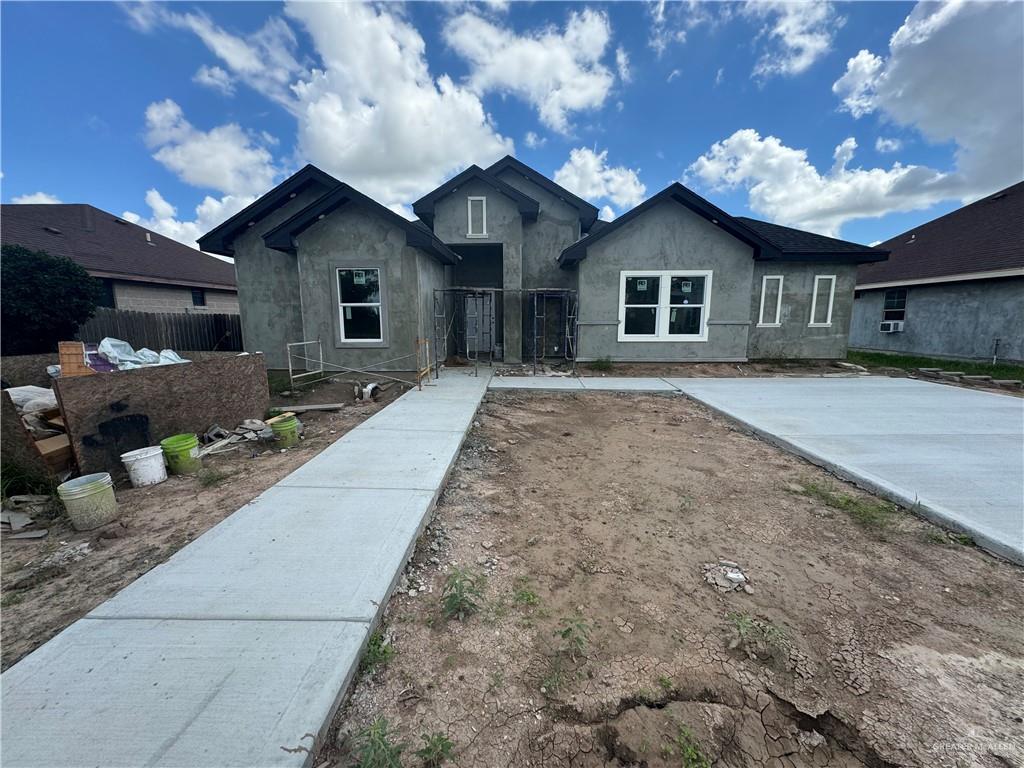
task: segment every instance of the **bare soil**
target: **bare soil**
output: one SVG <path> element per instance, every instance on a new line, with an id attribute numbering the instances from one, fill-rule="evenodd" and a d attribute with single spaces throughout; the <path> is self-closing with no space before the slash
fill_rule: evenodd
<path id="1" fill-rule="evenodd" d="M 56 519 L 45 539 L 22 541 L 3 540 L 2 566 L 2 669 L 7 668 L 108 598 L 263 492 L 398 396 L 403 389 L 396 384 L 374 402 L 355 403 L 335 412 L 310 412 L 298 414 L 305 428 L 304 439 L 294 448 L 280 451 L 270 443 L 246 443 L 232 452 L 204 457 L 204 471 L 196 476 L 172 476 L 162 484 L 137 490 L 122 482 L 115 490 L 120 512 L 119 521 L 88 532 L 76 532 L 63 516 Z M 306 388 L 291 397 L 275 397 L 272 401 L 281 405 L 346 402 L 340 398 L 346 391 L 351 402 L 351 385 L 327 381 L 321 386 Z M 55 553 L 69 551 L 88 543 L 88 554 L 80 560 L 61 564 L 26 578 L 43 559 Z"/>
<path id="2" fill-rule="evenodd" d="M 387 612 L 380 632 L 393 649 L 391 660 L 363 672 L 312 765 L 349 766 L 358 758 L 361 731 L 379 716 L 389 721 L 408 767 L 424 764 L 414 753 L 425 734 L 444 733 L 454 744 L 451 763 L 460 766 L 1018 766 L 1024 764 L 1024 572 L 745 433 L 697 403 L 672 395 L 488 393 L 427 531 Z M 460 621 L 442 616 L 440 594 L 457 566 L 482 578 L 481 610 Z M 704 580 L 705 563 L 717 567 L 721 558 L 736 563 L 749 579 L 750 590 L 723 591 Z"/>

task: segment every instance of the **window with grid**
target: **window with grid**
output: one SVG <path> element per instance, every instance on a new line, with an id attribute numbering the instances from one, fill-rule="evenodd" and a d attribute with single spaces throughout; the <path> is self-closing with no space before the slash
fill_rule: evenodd
<path id="1" fill-rule="evenodd" d="M 883 321 L 905 321 L 907 293 L 907 288 L 895 288 L 887 290 L 884 295 L 883 310 Z"/>
<path id="2" fill-rule="evenodd" d="M 619 341 L 706 341 L 707 327 L 707 298 L 710 294 L 711 272 L 707 271 L 625 271 L 621 273 Z"/>
<path id="3" fill-rule="evenodd" d="M 380 270 L 376 268 L 356 269 L 342 268 L 337 270 L 339 290 L 340 333 L 342 341 L 382 341 Z"/>

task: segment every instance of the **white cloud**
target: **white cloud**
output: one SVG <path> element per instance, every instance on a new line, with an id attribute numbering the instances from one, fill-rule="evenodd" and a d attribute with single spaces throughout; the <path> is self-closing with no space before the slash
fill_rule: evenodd
<path id="1" fill-rule="evenodd" d="M 202 65 L 197 71 L 193 77 L 193 82 L 218 91 L 225 95 L 230 96 L 234 94 L 235 90 L 234 80 L 230 74 L 223 69 L 217 66 Z"/>
<path id="2" fill-rule="evenodd" d="M 877 217 L 892 211 L 908 211 L 926 207 L 948 195 L 948 175 L 929 168 L 896 163 L 889 169 L 848 168 L 857 145 L 853 138 L 846 139 L 835 149 L 833 167 L 823 175 L 809 162 L 806 150 L 789 148 L 774 136 L 761 137 L 754 129 L 744 129 L 715 144 L 689 167 L 688 173 L 715 190 L 748 189 L 750 210 L 772 221 L 833 236 L 838 235 L 843 224 L 854 219 Z"/>
<path id="3" fill-rule="evenodd" d="M 547 142 L 547 138 L 538 136 L 538 134 L 532 131 L 528 131 L 524 137 L 524 144 L 530 149 L 542 147 Z"/>
<path id="4" fill-rule="evenodd" d="M 724 78 L 724 68 L 720 67 L 717 71 L 715 76 L 714 85 L 717 87 L 723 82 Z"/>
<path id="5" fill-rule="evenodd" d="M 671 83 L 675 79 L 681 76 L 681 69 L 676 68 L 671 71 L 666 80 L 667 83 Z"/>
<path id="6" fill-rule="evenodd" d="M 613 221 L 616 217 L 616 213 L 612 207 L 607 204 L 600 209 L 599 214 L 599 219 L 606 221 Z"/>
<path id="7" fill-rule="evenodd" d="M 891 153 L 899 151 L 902 147 L 902 141 L 894 138 L 877 137 L 875 144 L 875 149 L 880 153 Z"/>
<path id="8" fill-rule="evenodd" d="M 658 0 L 647 5 L 651 24 L 648 44 L 660 58 L 672 43 L 685 43 L 689 31 L 703 24 L 713 25 L 721 18 L 727 18 L 732 14 L 729 5 L 724 3 L 718 5 L 714 14 L 710 9 L 716 4 L 691 0 L 668 3 L 664 0 Z"/>
<path id="9" fill-rule="evenodd" d="M 18 196 L 12 198 L 12 203 L 19 204 L 60 204 L 62 201 L 57 197 L 45 192 L 37 192 Z"/>
<path id="10" fill-rule="evenodd" d="M 621 209 L 632 208 L 644 199 L 646 191 L 645 185 L 640 181 L 637 171 L 621 166 L 609 167 L 607 163 L 608 150 L 598 153 L 591 149 L 584 147 L 572 149 L 568 160 L 554 173 L 554 181 L 579 196 L 590 201 L 605 199 Z"/>
<path id="11" fill-rule="evenodd" d="M 790 0 L 752 0 L 744 5 L 744 13 L 749 16 L 766 21 L 759 36 L 767 37 L 769 49 L 762 54 L 754 68 L 754 75 L 764 78 L 776 75 L 796 75 L 805 71 L 831 50 L 834 32 L 844 23 L 844 17 L 837 16 L 831 3 L 824 0 L 808 0 L 804 2 L 794 2 Z"/>
<path id="12" fill-rule="evenodd" d="M 195 208 L 195 220 L 181 220 L 177 218 L 177 209 L 165 200 L 157 189 L 149 189 L 145 197 L 146 203 L 150 210 L 150 214 L 147 218 L 131 211 L 124 211 L 122 217 L 126 220 L 135 223 L 195 248 L 197 239 L 251 203 L 255 197 L 240 197 L 228 195 L 218 199 L 208 196 Z"/>
<path id="13" fill-rule="evenodd" d="M 187 183 L 193 186 L 217 190 L 228 195 L 243 196 L 261 194 L 271 187 L 277 173 L 271 153 L 259 143 L 260 139 L 248 134 L 239 126 L 233 123 L 215 127 L 209 131 L 202 131 L 194 127 L 185 117 L 179 105 L 170 99 L 148 105 L 146 112 L 146 141 L 155 151 L 153 157 Z"/>
<path id="14" fill-rule="evenodd" d="M 617 70 L 620 80 L 624 83 L 628 83 L 632 80 L 632 76 L 629 57 L 627 52 L 621 45 L 616 50 L 616 64 Z"/>
<path id="15" fill-rule="evenodd" d="M 950 177 L 944 196 L 970 200 L 1019 181 L 1024 173 L 1024 144 L 1021 140 L 1021 126 L 1024 122 L 1024 4 L 954 2 L 945 4 L 919 3 L 891 37 L 887 57 L 862 50 L 848 62 L 846 72 L 833 84 L 833 90 L 842 100 L 842 108 L 858 118 L 876 112 L 882 120 L 917 129 L 927 141 L 937 144 L 956 142 L 956 173 Z"/>
<path id="16" fill-rule="evenodd" d="M 463 13 L 451 19 L 444 28 L 445 41 L 470 64 L 469 86 L 477 93 L 497 92 L 514 94 L 535 106 L 543 124 L 563 135 L 571 131 L 569 119 L 571 113 L 597 108 L 603 105 L 615 81 L 614 74 L 601 62 L 611 38 L 611 28 L 606 14 L 588 8 L 578 12 L 571 12 L 563 32 L 551 27 L 522 35 L 471 12 Z"/>

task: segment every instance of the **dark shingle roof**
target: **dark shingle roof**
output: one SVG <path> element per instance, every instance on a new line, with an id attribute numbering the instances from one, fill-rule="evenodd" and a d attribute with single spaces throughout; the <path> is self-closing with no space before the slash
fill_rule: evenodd
<path id="1" fill-rule="evenodd" d="M 511 155 L 507 155 L 487 168 L 487 172 L 495 175 L 507 169 L 512 170 L 544 189 L 551 194 L 561 199 L 578 210 L 580 214 L 581 225 L 584 232 L 590 230 L 596 221 L 599 213 L 597 207 L 576 195 Z"/>
<path id="2" fill-rule="evenodd" d="M 0 209 L 0 241 L 70 258 L 95 276 L 158 283 L 234 290 L 236 285 L 233 265 L 87 204 L 4 204 Z"/>
<path id="3" fill-rule="evenodd" d="M 531 220 L 536 220 L 539 210 L 539 205 L 537 201 L 476 165 L 472 165 L 454 177 L 414 202 L 412 208 L 417 217 L 429 224 L 433 224 L 434 207 L 438 201 L 472 179 L 481 181 L 515 202 L 521 214 Z"/>
<path id="4" fill-rule="evenodd" d="M 1024 267 L 1024 181 L 896 236 L 878 246 L 892 251 L 889 260 L 885 263 L 861 266 L 858 271 L 858 285 L 866 285 L 943 277 Z"/>
<path id="5" fill-rule="evenodd" d="M 829 237 L 806 231 L 757 220 L 752 218 L 739 216 L 735 218 L 786 254 L 855 254 L 866 253 L 870 254 L 885 249 L 877 249 L 861 244 Z"/>

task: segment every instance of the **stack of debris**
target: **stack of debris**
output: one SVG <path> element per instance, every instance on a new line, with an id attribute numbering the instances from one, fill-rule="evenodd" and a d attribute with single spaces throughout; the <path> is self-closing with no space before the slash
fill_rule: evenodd
<path id="1" fill-rule="evenodd" d="M 48 529 L 42 525 L 53 517 L 53 500 L 49 495 L 12 495 L 5 499 L 2 512 L 0 512 L 0 529 L 5 540 L 26 540 L 42 538 L 48 536 Z"/>
<path id="2" fill-rule="evenodd" d="M 68 470 L 72 462 L 71 446 L 54 392 L 50 389 L 31 386 L 11 387 L 5 390 L 11 399 L 28 435 L 44 461 L 54 473 L 60 476 Z"/>
<path id="3" fill-rule="evenodd" d="M 295 416 L 295 412 L 289 411 L 276 415 L 268 420 L 250 419 L 243 420 L 237 428 L 230 432 L 217 425 L 210 427 L 201 439 L 205 444 L 199 451 L 199 457 L 223 453 L 235 450 L 246 442 L 254 442 L 262 440 L 274 440 L 275 436 L 272 425 L 277 422 Z M 301 436 L 304 427 L 299 420 L 298 425 L 298 431 Z"/>

